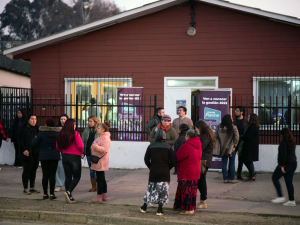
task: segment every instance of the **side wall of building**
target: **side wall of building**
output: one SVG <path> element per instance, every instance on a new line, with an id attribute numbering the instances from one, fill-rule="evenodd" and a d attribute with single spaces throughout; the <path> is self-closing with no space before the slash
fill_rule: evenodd
<path id="1" fill-rule="evenodd" d="M 30 81 L 30 77 L 25 76 L 21 75 L 15 73 L 0 69 L 0 86 L 9 87 L 27 88 L 30 88 L 31 86 Z"/>
<path id="2" fill-rule="evenodd" d="M 163 106 L 164 92 L 163 87 L 164 77 L 169 76 L 193 76 L 197 77 L 204 76 L 219 76 L 219 88 L 233 88 L 233 96 L 252 95 L 252 73 L 287 73 L 294 73 L 300 71 L 300 28 L 282 23 L 273 21 L 266 18 L 203 3 L 197 3 L 195 10 L 196 15 L 195 19 L 197 34 L 193 37 L 189 37 L 186 32 L 190 22 L 190 6 L 186 4 L 169 8 L 149 15 L 93 32 L 77 38 L 22 54 L 15 58 L 31 58 L 31 71 L 33 94 L 64 94 L 64 77 L 115 76 L 121 75 L 133 77 L 133 87 L 144 87 L 144 94 L 158 94 L 158 106 Z"/>

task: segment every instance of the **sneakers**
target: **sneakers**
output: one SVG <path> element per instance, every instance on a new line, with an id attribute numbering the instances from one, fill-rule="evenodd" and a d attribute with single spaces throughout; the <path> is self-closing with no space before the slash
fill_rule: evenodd
<path id="1" fill-rule="evenodd" d="M 163 213 L 162 205 L 159 205 L 156 215 L 159 216 L 163 216 L 164 212 Z"/>
<path id="2" fill-rule="evenodd" d="M 48 194 L 44 195 L 46 194 L 43 195 L 43 200 L 49 199 L 49 195 Z"/>
<path id="3" fill-rule="evenodd" d="M 194 214 L 194 210 L 190 211 L 181 212 L 180 215 L 193 215 Z"/>
<path id="4" fill-rule="evenodd" d="M 256 179 L 256 177 L 253 177 L 251 178 L 246 179 L 243 181 L 248 182 L 255 181 Z"/>
<path id="5" fill-rule="evenodd" d="M 57 199 L 56 195 L 54 194 L 52 195 L 50 195 L 50 200 L 54 200 Z"/>
<path id="6" fill-rule="evenodd" d="M 284 206 L 296 206 L 296 202 L 294 201 L 288 201 L 282 204 Z"/>
<path id="7" fill-rule="evenodd" d="M 75 203 L 75 199 L 74 199 L 69 191 L 68 191 L 64 193 L 65 199 L 66 202 L 72 204 L 70 203 Z"/>
<path id="8" fill-rule="evenodd" d="M 102 201 L 104 201 L 104 202 L 108 201 L 107 194 L 108 193 L 103 193 L 102 196 Z"/>
<path id="9" fill-rule="evenodd" d="M 144 205 L 140 208 L 140 212 L 145 213 L 146 213 L 147 208 L 147 204 L 145 202 Z"/>
<path id="10" fill-rule="evenodd" d="M 31 193 L 28 189 L 24 189 L 23 194 L 28 195 L 32 194 Z"/>
<path id="11" fill-rule="evenodd" d="M 22 166 L 18 166 L 17 168 L 22 169 L 23 167 Z"/>
<path id="12" fill-rule="evenodd" d="M 207 207 L 207 203 L 205 199 L 204 201 L 202 200 L 201 199 L 200 204 L 195 208 L 200 209 L 206 209 Z"/>
<path id="13" fill-rule="evenodd" d="M 103 203 L 103 195 L 100 195 L 98 193 L 95 199 L 92 199 L 92 202 L 97 203 Z"/>
<path id="14" fill-rule="evenodd" d="M 285 200 L 285 197 L 280 197 L 276 198 L 272 200 L 271 201 L 271 202 L 276 204 L 277 203 L 281 203 L 285 202 L 286 198 Z"/>
<path id="15" fill-rule="evenodd" d="M 232 180 L 228 183 L 235 184 L 240 182 L 237 180 Z"/>
<path id="16" fill-rule="evenodd" d="M 63 191 L 63 186 L 59 187 L 60 186 L 56 187 L 54 191 L 57 192 Z"/>
<path id="17" fill-rule="evenodd" d="M 237 176 L 237 180 L 242 180 L 243 182 L 244 178 L 240 175 L 242 174 L 238 174 Z"/>
<path id="18" fill-rule="evenodd" d="M 224 180 L 224 183 L 229 183 L 229 181 L 228 180 Z"/>
<path id="19" fill-rule="evenodd" d="M 32 193 L 39 193 L 41 192 L 33 188 L 32 187 L 29 191 Z"/>

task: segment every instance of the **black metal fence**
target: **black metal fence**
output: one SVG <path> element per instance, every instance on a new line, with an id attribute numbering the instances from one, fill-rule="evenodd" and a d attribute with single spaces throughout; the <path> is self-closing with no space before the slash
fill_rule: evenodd
<path id="1" fill-rule="evenodd" d="M 245 95 L 235 95 L 232 100 L 231 107 L 234 116 L 234 108 L 241 106 L 245 108 L 245 115 L 247 116 L 252 113 L 257 114 L 259 118 L 260 130 L 260 144 L 278 144 L 280 141 L 280 129 L 287 127 L 292 130 L 296 144 L 300 144 L 299 126 L 300 124 L 300 78 L 299 74 L 253 74 L 251 83 L 253 88 L 253 95 L 249 96 Z"/>
<path id="2" fill-rule="evenodd" d="M 145 96 L 135 101 L 131 105 L 125 104 L 119 105 L 116 103 L 110 104 L 112 103 L 105 102 L 105 104 L 101 104 L 96 101 L 91 103 L 83 102 L 77 94 L 75 97 L 75 102 L 72 101 L 73 97 L 72 95 L 60 95 L 36 96 L 33 97 L 33 112 L 38 118 L 40 124 L 45 124 L 46 119 L 50 117 L 54 118 L 59 123 L 60 115 L 67 114 L 70 118 L 74 118 L 76 122 L 76 130 L 82 133 L 87 126 L 88 121 L 88 117 L 93 115 L 96 116 L 99 122 L 103 122 L 108 121 L 111 126 L 110 131 L 112 140 L 137 141 L 147 141 L 149 137 L 145 129 L 148 122 L 155 113 L 156 105 L 156 95 L 152 96 Z M 143 112 L 136 117 L 132 115 L 129 111 L 140 112 Z M 107 99 L 114 99 L 114 96 L 106 96 Z"/>
<path id="3" fill-rule="evenodd" d="M 74 97 L 72 94 L 68 95 L 31 95 L 31 89 L 9 88 L 0 88 L 1 96 L 0 107 L 1 115 L 1 119 L 4 129 L 7 130 L 11 127 L 19 109 L 26 108 L 28 112 L 34 113 L 37 117 L 39 124 L 44 125 L 47 118 L 51 117 L 55 119 L 57 124 L 59 124 L 59 119 L 62 114 L 67 114 L 70 118 L 74 118 L 76 121 L 76 128 L 81 134 L 86 127 L 87 127 L 88 117 L 93 115 L 97 117 L 100 122 L 109 121 L 111 125 L 110 131 L 112 140 L 137 141 L 147 141 L 149 138 L 145 128 L 151 117 L 155 114 L 156 104 L 156 95 L 152 96 L 144 96 L 133 100 L 133 104 L 124 104 L 124 99 L 122 104 L 118 105 L 116 101 L 109 101 L 115 98 L 114 94 L 99 97 L 97 96 L 85 96 L 77 94 Z M 97 99 L 105 99 L 101 104 Z M 84 101 L 85 99 L 89 99 L 89 101 Z"/>
<path id="4" fill-rule="evenodd" d="M 7 130 L 12 126 L 13 122 L 17 115 L 17 111 L 25 108 L 28 113 L 32 110 L 32 89 L 22 88 L 0 87 L 0 118 L 2 123 L 5 130 Z"/>

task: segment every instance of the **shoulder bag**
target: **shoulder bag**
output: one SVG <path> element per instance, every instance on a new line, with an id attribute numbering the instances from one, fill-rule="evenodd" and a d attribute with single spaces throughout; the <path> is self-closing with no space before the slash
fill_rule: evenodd
<path id="1" fill-rule="evenodd" d="M 94 156 L 96 155 L 91 155 L 90 157 L 90 161 L 94 163 L 98 163 L 101 158 L 105 156 L 107 152 L 105 153 L 103 153 L 105 154 L 100 157 Z"/>

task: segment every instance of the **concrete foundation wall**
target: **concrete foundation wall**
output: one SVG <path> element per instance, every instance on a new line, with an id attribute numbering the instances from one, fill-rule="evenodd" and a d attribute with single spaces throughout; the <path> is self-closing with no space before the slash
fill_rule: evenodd
<path id="1" fill-rule="evenodd" d="M 150 142 L 140 142 L 118 141 L 112 141 L 109 159 L 110 157 L 109 166 L 111 168 L 130 169 L 145 168 L 147 167 L 144 163 L 144 158 L 145 152 Z M 255 171 L 260 171 L 273 172 L 277 164 L 278 145 L 260 145 L 259 157 L 259 161 L 254 163 Z M 11 142 L 7 143 L 3 141 L 2 146 L 0 150 L 0 164 L 13 165 L 14 161 L 15 153 L 13 144 Z M 300 158 L 300 145 L 296 147 L 296 154 L 299 161 Z M 88 166 L 85 158 L 82 162 L 84 167 Z M 298 165 L 296 172 L 300 172 L 300 168 Z M 238 162 L 238 157 L 236 157 L 236 169 Z M 247 170 L 244 165 L 243 170 Z"/>

